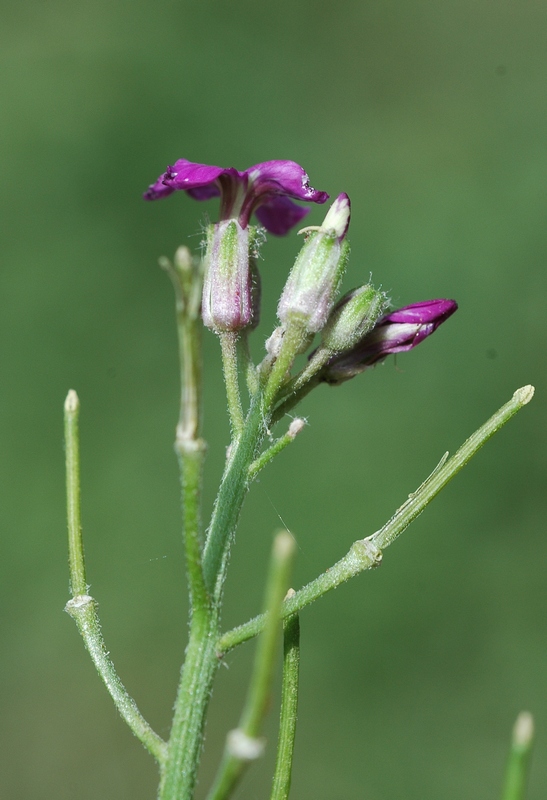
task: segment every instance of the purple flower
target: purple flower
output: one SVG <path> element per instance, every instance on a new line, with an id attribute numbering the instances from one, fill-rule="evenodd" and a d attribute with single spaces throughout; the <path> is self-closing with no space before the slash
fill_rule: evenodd
<path id="1" fill-rule="evenodd" d="M 368 333 L 352 348 L 333 357 L 323 370 L 323 380 L 333 384 L 342 382 L 356 375 L 391 354 L 409 351 L 430 335 L 457 310 L 456 301 L 444 299 L 436 299 L 416 303 L 394 311 L 382 317 L 373 330 Z"/>
<path id="2" fill-rule="evenodd" d="M 308 176 L 300 166 L 292 161 L 275 160 L 259 163 L 242 172 L 232 168 L 224 168 L 194 163 L 180 158 L 144 193 L 144 200 L 154 200 L 163 198 L 178 190 L 183 190 L 196 200 L 205 200 L 217 196 L 221 196 L 220 221 L 236 219 L 244 230 L 248 226 L 251 215 L 255 213 L 260 223 L 270 232 L 276 235 L 284 235 L 301 220 L 309 211 L 293 202 L 297 200 L 322 204 L 329 198 L 327 193 L 310 188 Z"/>

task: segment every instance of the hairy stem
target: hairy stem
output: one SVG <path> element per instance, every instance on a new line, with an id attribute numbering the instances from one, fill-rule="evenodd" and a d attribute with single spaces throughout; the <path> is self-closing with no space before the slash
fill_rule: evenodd
<path id="1" fill-rule="evenodd" d="M 181 676 L 167 752 L 167 757 L 157 800 L 191 800 L 195 788 L 200 757 L 203 744 L 205 720 L 214 679 L 219 663 L 216 653 L 215 643 L 217 639 L 218 621 L 214 613 L 208 616 L 198 615 L 193 617 L 186 657 L 181 672 Z"/>
<path id="2" fill-rule="evenodd" d="M 298 613 L 284 619 L 284 644 L 282 690 L 278 744 L 275 770 L 270 800 L 287 800 L 290 789 L 297 717 L 299 678 L 300 646 L 300 630 Z"/>
<path id="3" fill-rule="evenodd" d="M 238 349 L 237 345 L 239 336 L 237 332 L 219 332 L 226 390 L 230 420 L 233 434 L 236 438 L 240 436 L 244 425 L 244 420 L 240 394 L 238 371 Z"/>
<path id="4" fill-rule="evenodd" d="M 162 766 L 166 757 L 166 744 L 152 729 L 140 712 L 134 700 L 130 696 L 123 685 L 110 658 L 103 639 L 95 601 L 87 592 L 80 510 L 79 451 L 78 419 L 79 413 L 79 401 L 76 393 L 71 389 L 65 402 L 65 434 L 67 485 L 67 509 L 69 537 L 69 558 L 71 582 L 73 597 L 66 605 L 65 609 L 75 621 L 94 664 L 121 715 L 135 735 Z"/>

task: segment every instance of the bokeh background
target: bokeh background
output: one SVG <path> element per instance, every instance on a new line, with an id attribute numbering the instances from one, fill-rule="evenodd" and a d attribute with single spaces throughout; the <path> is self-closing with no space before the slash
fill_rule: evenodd
<path id="1" fill-rule="evenodd" d="M 204 212 L 214 219 L 217 202 L 199 205 L 181 194 L 154 204 L 142 203 L 141 192 L 177 157 L 243 169 L 261 160 L 290 158 L 302 164 L 319 190 L 348 192 L 353 201 L 352 256 L 345 289 L 374 277 L 399 305 L 443 295 L 458 299 L 460 311 L 421 347 L 336 389 L 319 389 L 302 407 L 310 425 L 251 490 L 238 534 L 226 599 L 226 626 L 240 623 L 259 608 L 272 531 L 285 523 L 299 542 L 294 586 L 301 586 L 344 554 L 355 539 L 374 532 L 431 471 L 445 450 L 452 451 L 522 384 L 535 383 L 537 397 L 478 456 L 385 556 L 382 568 L 357 579 L 302 613 L 302 690 L 293 784 L 294 800 L 496 799 L 500 788 L 511 727 L 519 709 L 535 713 L 538 734 L 529 797 L 536 800 L 547 795 L 547 655 L 545 493 L 547 74 L 547 7 L 531 0 L 371 0 L 250 2 L 246 0 L 95 0 L 3 1 L 0 58 L 2 210 L 0 457 L 1 511 L 1 796 L 15 800 L 149 800 L 155 796 L 156 768 L 117 715 L 63 606 L 68 598 L 61 405 L 69 387 L 80 394 L 84 530 L 91 592 L 99 601 L 105 638 L 127 687 L 156 728 L 166 736 L 187 631 L 176 468 L 172 447 L 178 400 L 177 354 L 171 288 L 156 259 L 184 242 L 197 249 Z M 249 643 L 229 656 L 214 694 L 198 798 L 205 796 L 228 729 L 237 723 L 254 646 Z M 216 338 L 206 331 L 206 436 L 210 444 L 205 505 L 210 510 L 228 436 Z M 264 314 L 253 344 L 258 355 L 275 321 L 275 304 L 299 242 L 294 234 L 282 240 L 270 238 L 263 251 Z M 276 694 L 266 732 L 272 746 L 265 760 L 250 770 L 238 794 L 242 800 L 267 798 L 276 730 Z M 318 224 L 324 210 L 314 208 L 308 222 Z"/>

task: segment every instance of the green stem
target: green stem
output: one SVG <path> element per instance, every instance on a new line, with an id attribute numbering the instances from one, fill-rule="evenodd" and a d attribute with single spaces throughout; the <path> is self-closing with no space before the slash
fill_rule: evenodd
<path id="1" fill-rule="evenodd" d="M 96 669 L 110 694 L 120 714 L 134 734 L 162 767 L 165 763 L 167 754 L 167 744 L 153 730 L 141 714 L 135 702 L 123 685 L 110 658 L 102 636 L 100 624 L 96 610 L 96 601 L 86 594 L 73 597 L 66 605 L 65 609 L 75 621 Z"/>
<path id="2" fill-rule="evenodd" d="M 248 470 L 263 439 L 267 422 L 262 413 L 261 398 L 259 393 L 253 400 L 240 438 L 232 443 L 231 451 L 215 503 L 203 553 L 203 570 L 207 589 L 213 597 L 215 602 L 219 602 L 225 578 L 230 548 L 248 486 Z"/>
<path id="3" fill-rule="evenodd" d="M 281 618 L 285 619 L 290 616 L 363 571 L 378 566 L 381 561 L 381 552 L 372 544 L 370 538 L 354 542 L 349 551 L 343 558 L 315 579 L 299 590 L 284 602 L 281 611 Z M 238 645 L 253 638 L 263 630 L 265 622 L 265 615 L 261 614 L 241 625 L 223 634 L 218 642 L 218 655 L 221 657 Z"/>
<path id="4" fill-rule="evenodd" d="M 283 618 L 296 612 L 359 573 L 380 563 L 382 550 L 393 543 L 441 490 L 467 463 L 485 443 L 495 433 L 518 411 L 532 399 L 535 389 L 531 386 L 525 386 L 515 392 L 510 401 L 503 406 L 461 446 L 452 458 L 445 462 L 444 458 L 427 480 L 418 488 L 381 529 L 365 539 L 355 542 L 346 556 L 324 573 L 301 589 L 292 597 L 284 602 L 281 614 Z M 219 654 L 223 655 L 235 646 L 256 636 L 264 627 L 264 615 L 260 615 L 246 623 L 224 634 L 218 642 Z"/>
<path id="5" fill-rule="evenodd" d="M 81 523 L 80 494 L 80 465 L 79 442 L 79 399 L 75 390 L 70 390 L 65 401 L 64 410 L 66 472 L 67 507 L 67 514 L 69 545 L 69 562 L 71 589 L 73 596 L 87 594 L 87 585 Z"/>
<path id="6" fill-rule="evenodd" d="M 284 398 L 284 402 L 290 402 L 292 395 L 297 394 L 300 398 L 304 396 L 313 388 L 317 385 L 319 381 L 317 376 L 321 369 L 334 354 L 325 348 L 319 347 L 313 356 L 307 363 L 303 369 L 296 375 L 290 381 L 280 392 L 280 398 Z"/>
<path id="7" fill-rule="evenodd" d="M 529 385 L 516 390 L 511 399 L 496 412 L 486 423 L 473 433 L 451 458 L 437 467 L 427 480 L 408 499 L 397 511 L 393 517 L 378 531 L 371 538 L 374 544 L 381 549 L 390 545 L 426 507 L 431 501 L 446 485 L 469 461 L 496 432 L 502 428 L 522 407 L 530 402 L 534 393 L 534 387 Z"/>
<path id="8" fill-rule="evenodd" d="M 264 392 L 264 406 L 269 409 L 274 402 L 282 386 L 287 382 L 288 376 L 296 355 L 300 352 L 304 342 L 307 340 L 304 325 L 297 322 L 293 322 L 288 324 L 283 337 L 278 355 L 272 366 L 268 375 Z"/>
<path id="9" fill-rule="evenodd" d="M 287 800 L 290 789 L 297 717 L 299 678 L 300 646 L 300 630 L 298 613 L 286 618 L 284 622 L 284 651 L 280 723 L 276 764 L 270 800 Z"/>
<path id="10" fill-rule="evenodd" d="M 202 477 L 203 462 L 205 454 L 205 446 L 202 440 L 183 442 L 177 438 L 176 447 L 179 459 L 182 489 L 182 501 L 184 524 L 184 537 L 186 561 L 186 569 L 189 589 L 191 614 L 205 614 L 210 605 L 210 600 L 205 583 L 202 564 L 201 505 Z"/>
<path id="11" fill-rule="evenodd" d="M 197 773 L 203 742 L 206 715 L 215 675 L 219 665 L 215 645 L 218 634 L 218 621 L 214 614 L 207 615 L 194 615 L 180 681 L 171 731 L 168 746 L 167 757 L 157 800 L 191 800 L 196 785 Z"/>
<path id="12" fill-rule="evenodd" d="M 69 543 L 69 557 L 71 584 L 73 597 L 66 605 L 65 609 L 75 621 L 94 664 L 121 715 L 135 735 L 162 766 L 165 761 L 167 745 L 152 729 L 140 712 L 134 700 L 130 697 L 117 674 L 104 643 L 97 613 L 95 600 L 87 594 L 87 589 L 80 513 L 79 448 L 78 422 L 79 410 L 79 401 L 76 393 L 71 389 L 65 402 L 65 434 L 67 485 L 67 500 Z"/>
<path id="13" fill-rule="evenodd" d="M 534 732 L 534 725 L 532 716 L 527 712 L 521 712 L 514 725 L 510 752 L 507 765 L 504 788 L 501 800 L 524 800 L 528 776 L 530 759 L 533 744 Z"/>
<path id="14" fill-rule="evenodd" d="M 242 432 L 244 421 L 239 388 L 238 367 L 237 344 L 239 337 L 237 332 L 226 331 L 219 333 L 228 405 L 230 420 L 234 437 L 238 438 Z"/>
<path id="15" fill-rule="evenodd" d="M 175 259 L 175 268 L 167 268 L 175 286 L 181 377 L 181 404 L 175 444 L 180 466 L 186 566 L 190 597 L 190 635 L 180 679 L 164 771 L 160 785 L 159 796 L 163 800 L 176 800 L 193 797 L 203 740 L 204 724 L 213 681 L 218 664 L 212 645 L 217 637 L 218 624 L 205 583 L 202 562 L 202 534 L 201 511 L 202 473 L 206 446 L 200 435 L 202 422 L 202 374 L 200 300 L 201 277 L 200 270 L 195 268 L 188 254 L 183 251 L 182 258 Z"/>
<path id="16" fill-rule="evenodd" d="M 265 598 L 266 620 L 263 633 L 258 642 L 254 666 L 246 702 L 238 728 L 229 733 L 223 759 L 215 783 L 208 796 L 208 800 L 224 800 L 229 797 L 247 765 L 263 753 L 264 743 L 257 738 L 269 704 L 269 698 L 274 668 L 279 628 L 280 610 L 286 590 L 295 549 L 294 538 L 286 531 L 282 531 L 275 537 Z"/>
<path id="17" fill-rule="evenodd" d="M 190 637 L 182 670 L 169 743 L 164 777 L 160 789 L 159 800 L 188 800 L 192 797 L 201 751 L 206 714 L 215 674 L 219 664 L 216 648 L 219 634 L 218 617 L 221 596 L 227 568 L 230 547 L 248 485 L 248 468 L 264 435 L 261 398 L 257 397 L 253 402 L 242 435 L 232 443 L 232 449 L 218 493 L 202 557 L 202 566 L 205 589 L 212 602 L 203 608 L 203 613 L 192 615 Z"/>
<path id="18" fill-rule="evenodd" d="M 175 448 L 179 461 L 181 481 L 186 568 L 190 597 L 191 613 L 205 613 L 210 601 L 206 590 L 202 567 L 202 537 L 201 504 L 203 464 L 206 452 L 206 444 L 200 435 L 202 423 L 202 382 L 201 321 L 199 314 L 199 302 L 192 298 L 199 297 L 201 282 L 199 273 L 194 271 L 193 280 L 188 287 L 188 271 L 179 269 L 171 276 L 175 287 L 177 306 L 177 317 L 181 378 L 181 399 L 179 420 L 177 426 Z"/>
<path id="19" fill-rule="evenodd" d="M 304 419 L 297 418 L 292 421 L 286 434 L 278 439 L 257 458 L 253 461 L 249 467 L 249 481 L 252 481 L 261 470 L 277 455 L 287 446 L 293 441 L 306 424 Z"/>
<path id="20" fill-rule="evenodd" d="M 245 369 L 245 374 L 247 386 L 250 397 L 254 396 L 258 390 L 259 386 L 259 383 L 257 370 L 252 360 L 249 344 L 249 333 L 248 329 L 242 330 L 238 344 L 238 349 L 240 357 Z"/>
<path id="21" fill-rule="evenodd" d="M 286 398 L 279 403 L 272 415 L 272 426 L 276 424 L 283 416 L 288 413 L 306 397 L 320 382 L 319 376 L 317 375 L 313 377 L 298 390 L 287 395 Z"/>

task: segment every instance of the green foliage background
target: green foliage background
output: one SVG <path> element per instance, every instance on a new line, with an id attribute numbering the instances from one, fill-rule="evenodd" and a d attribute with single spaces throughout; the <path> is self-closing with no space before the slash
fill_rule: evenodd
<path id="1" fill-rule="evenodd" d="M 204 211 L 214 219 L 216 203 L 200 205 L 181 195 L 153 204 L 142 203 L 141 192 L 176 157 L 241 168 L 263 160 L 286 157 L 302 163 L 316 188 L 353 198 L 352 255 L 346 289 L 373 277 L 399 305 L 439 296 L 457 298 L 460 311 L 420 348 L 337 389 L 320 388 L 303 406 L 310 425 L 252 489 L 239 532 L 227 594 L 226 625 L 242 621 L 258 609 L 272 532 L 283 522 L 295 535 L 299 548 L 294 585 L 300 586 L 345 553 L 353 540 L 373 532 L 430 472 L 446 449 L 452 451 L 523 383 L 536 384 L 536 398 L 474 461 L 386 555 L 381 569 L 361 577 L 302 614 L 302 690 L 293 787 L 295 800 L 458 799 L 498 798 L 510 730 L 520 708 L 534 712 L 538 731 L 529 798 L 537 800 L 547 794 L 545 450 L 547 6 L 530 0 L 414 0 L 256 3 L 243 0 L 3 1 L 0 58 L 2 210 L 0 460 L 2 555 L 1 562 L 1 796 L 26 800 L 148 800 L 155 795 L 156 769 L 117 716 L 63 607 L 68 598 L 61 407 L 68 388 L 76 388 L 82 401 L 83 516 L 91 593 L 98 599 L 107 644 L 126 684 L 154 725 L 166 736 L 186 632 L 177 475 L 172 443 L 178 403 L 177 357 L 171 287 L 155 263 L 183 242 L 198 247 Z M 213 699 L 199 797 L 210 781 L 226 732 L 237 720 L 254 645 L 246 645 L 228 658 Z M 207 509 L 211 505 L 228 435 L 216 338 L 206 332 Z M 257 354 L 275 321 L 275 303 L 299 243 L 294 234 L 283 240 L 270 239 L 263 251 L 264 322 L 254 337 Z M 267 797 L 273 748 L 264 763 L 250 770 L 238 797 L 249 800 Z M 276 730 L 276 697 L 267 733 L 272 745 Z M 317 224 L 324 213 L 317 207 L 308 219 Z"/>

